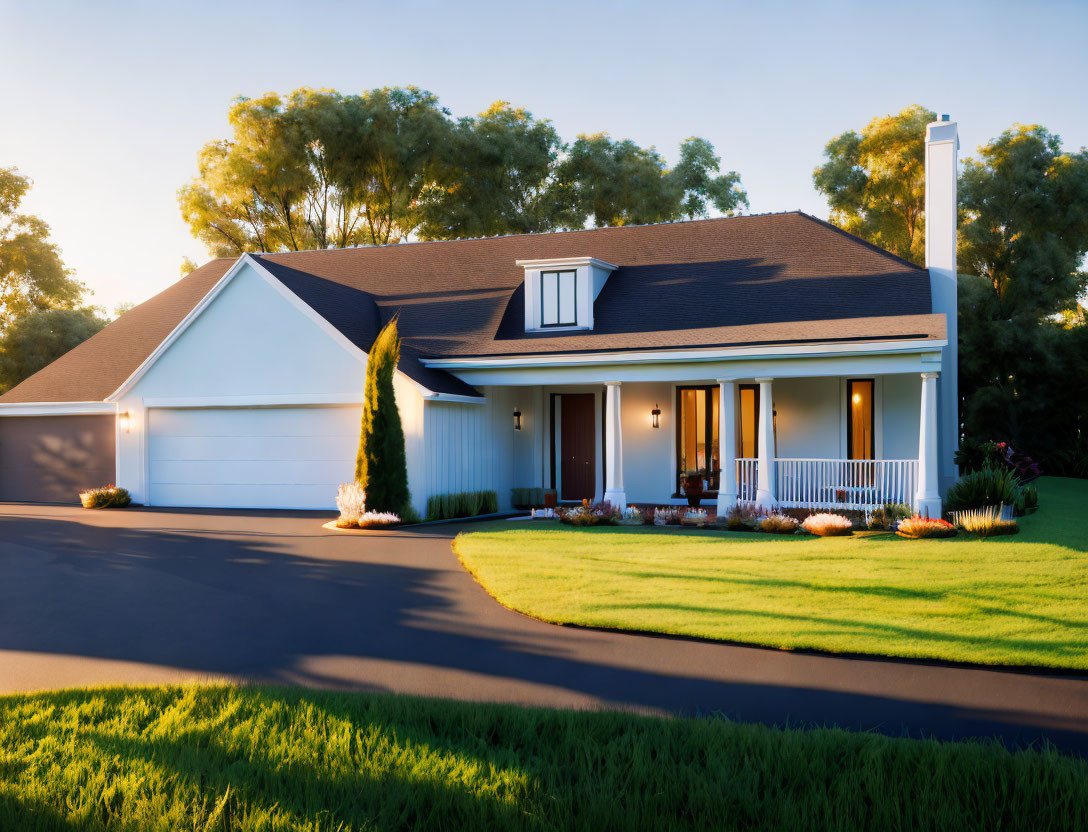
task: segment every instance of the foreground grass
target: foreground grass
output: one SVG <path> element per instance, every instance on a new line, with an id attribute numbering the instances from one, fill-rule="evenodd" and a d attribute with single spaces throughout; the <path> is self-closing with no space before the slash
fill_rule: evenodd
<path id="1" fill-rule="evenodd" d="M 763 534 L 656 530 L 652 527 L 608 527 L 577 530 L 550 522 L 500 523 L 456 539 L 454 547 L 464 565 L 493 596 L 507 606 L 546 621 L 730 640 L 772 647 L 936 659 L 979 663 L 1088 669 L 1088 481 L 1047 477 L 1040 481 L 1041 510 L 1021 520 L 1022 530 L 1017 536 L 981 540 L 963 534 L 952 540 L 905 540 L 890 534 L 863 534 L 845 538 L 786 537 Z"/>
<path id="2" fill-rule="evenodd" d="M 668 720 L 609 713 L 551 711 L 376 695 L 348 695 L 259 688 L 178 686 L 58 692 L 0 698 L 0 830 L 182 830 L 537 829 L 628 830 L 650 828 L 731 829 L 1038 830 L 1082 828 L 1088 821 L 1088 763 L 1046 750 L 1011 753 L 996 745 L 907 740 L 829 730 L 779 730 L 712 719 Z"/>

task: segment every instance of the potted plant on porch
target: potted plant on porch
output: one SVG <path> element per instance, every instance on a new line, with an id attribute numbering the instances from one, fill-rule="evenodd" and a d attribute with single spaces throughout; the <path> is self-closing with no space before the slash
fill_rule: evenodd
<path id="1" fill-rule="evenodd" d="M 696 471 L 685 474 L 683 481 L 683 492 L 690 507 L 699 507 L 705 490 L 705 473 L 702 471 Z"/>

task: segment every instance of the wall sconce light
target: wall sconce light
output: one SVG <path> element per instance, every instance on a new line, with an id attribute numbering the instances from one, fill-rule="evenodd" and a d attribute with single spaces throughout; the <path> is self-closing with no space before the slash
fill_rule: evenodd
<path id="1" fill-rule="evenodd" d="M 777 409 L 773 409 L 772 412 L 773 431 L 776 433 L 777 431 Z"/>
<path id="2" fill-rule="evenodd" d="M 119 427 L 126 434 L 131 433 L 132 421 L 132 412 L 127 410 L 119 414 Z"/>
<path id="3" fill-rule="evenodd" d="M 518 431 L 522 430 L 522 423 L 521 419 L 522 415 L 521 411 L 516 407 L 513 413 L 514 423 L 514 429 Z"/>
<path id="4" fill-rule="evenodd" d="M 651 410 L 652 420 L 652 427 L 657 430 L 660 427 L 659 420 L 661 413 L 659 406 L 659 404 L 655 404 L 655 408 Z"/>

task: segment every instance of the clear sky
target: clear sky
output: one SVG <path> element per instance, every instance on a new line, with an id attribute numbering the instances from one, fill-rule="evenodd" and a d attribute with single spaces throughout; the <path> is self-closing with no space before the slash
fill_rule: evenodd
<path id="1" fill-rule="evenodd" d="M 227 136 L 226 113 L 233 97 L 312 86 L 351 92 L 380 86 L 413 84 L 434 91 L 455 116 L 477 113 L 500 97 L 552 120 L 564 138 L 601 131 L 656 147 L 672 162 L 681 139 L 694 134 L 713 141 L 726 167 L 740 172 L 754 212 L 802 209 L 826 218 L 828 207 L 812 187 L 811 174 L 829 137 L 916 102 L 958 120 L 965 155 L 1015 122 L 1040 123 L 1061 135 L 1068 149 L 1088 144 L 1088 2 L 735 3 L 303 2 L 69 2 L 0 0 L 0 166 L 15 165 L 36 183 L 26 206 L 49 222 L 66 261 L 94 291 L 92 301 L 110 308 L 123 301 L 141 302 L 177 279 L 182 258 L 209 259 L 180 218 L 175 191 L 192 178 L 200 145 Z"/>

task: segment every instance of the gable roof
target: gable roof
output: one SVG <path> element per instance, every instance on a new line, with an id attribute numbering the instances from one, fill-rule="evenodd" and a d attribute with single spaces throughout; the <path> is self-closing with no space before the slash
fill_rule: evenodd
<path id="1" fill-rule="evenodd" d="M 932 314 L 928 272 L 810 215 L 796 212 L 698 221 L 452 241 L 257 255 L 256 261 L 362 350 L 368 350 L 379 328 L 396 314 L 402 339 L 401 371 L 433 392 L 478 395 L 469 385 L 442 371 L 424 367 L 420 358 L 795 343 L 839 340 L 944 339 L 944 316 Z M 102 400 L 118 388 L 229 269 L 234 261 L 216 259 L 127 313 L 100 333 L 0 397 L 0 403 Z M 595 329 L 587 332 L 531 333 L 524 332 L 523 270 L 515 260 L 591 256 L 617 265 L 594 305 Z"/>

